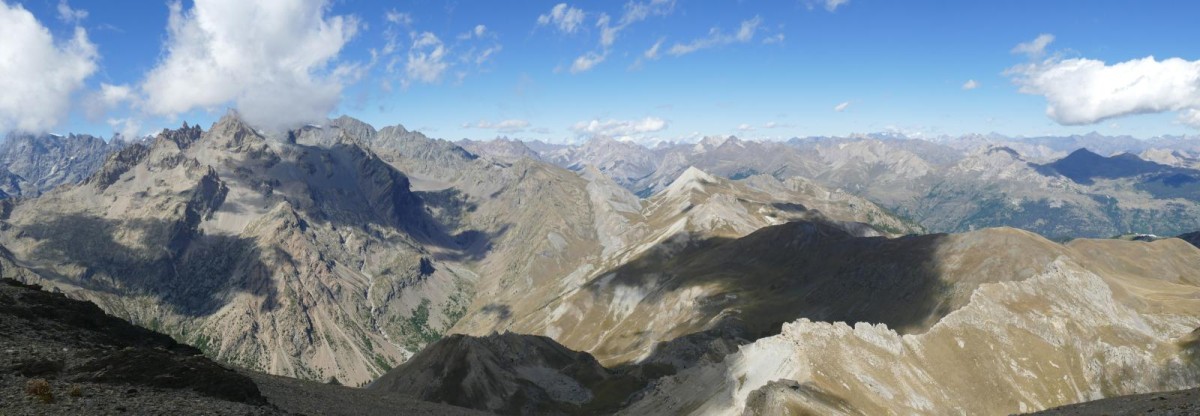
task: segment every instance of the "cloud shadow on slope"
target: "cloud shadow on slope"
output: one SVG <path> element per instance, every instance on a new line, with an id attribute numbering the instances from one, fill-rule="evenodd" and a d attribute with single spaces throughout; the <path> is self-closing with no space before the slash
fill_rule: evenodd
<path id="1" fill-rule="evenodd" d="M 278 305 L 278 293 L 253 241 L 237 237 L 204 235 L 187 228 L 183 223 L 152 219 L 119 221 L 81 214 L 70 214 L 22 227 L 22 235 L 39 241 L 28 257 L 36 263 L 76 266 L 83 270 L 78 275 L 70 276 L 43 267 L 37 270 L 43 277 L 60 279 L 99 292 L 121 296 L 146 295 L 154 297 L 177 313 L 191 317 L 207 316 L 222 308 L 237 291 L 263 296 L 263 310 L 274 310 Z M 118 241 L 117 235 L 138 236 L 138 244 L 131 246 Z"/>
<path id="2" fill-rule="evenodd" d="M 892 239 L 880 237 L 855 237 L 829 223 L 805 221 L 764 228 L 740 239 L 714 238 L 690 242 L 684 249 L 673 248 L 667 243 L 612 271 L 615 275 L 606 288 L 594 281 L 586 287 L 595 296 L 603 296 L 615 285 L 630 286 L 647 293 L 640 305 L 663 305 L 671 295 L 696 287 L 717 287 L 715 293 L 697 300 L 699 317 L 694 324 L 679 327 L 686 335 L 658 344 L 647 362 L 672 358 L 687 351 L 696 354 L 695 345 L 707 345 L 717 339 L 731 339 L 743 343 L 779 333 L 783 324 L 804 318 L 815 321 L 884 324 L 902 333 L 922 332 L 955 307 L 946 302 L 953 286 L 941 279 L 935 254 L 945 235 L 941 234 L 908 236 Z"/>
<path id="3" fill-rule="evenodd" d="M 243 161 L 237 166 L 228 166 L 235 173 L 221 179 L 252 189 L 264 189 L 264 198 L 284 198 L 309 220 L 334 226 L 359 228 L 369 233 L 378 233 L 371 228 L 395 229 L 408 236 L 416 244 L 437 248 L 434 259 L 455 261 L 473 261 L 482 259 L 491 247 L 491 242 L 503 234 L 507 229 L 490 232 L 465 228 L 463 217 L 478 207 L 455 189 L 432 192 L 413 192 L 408 176 L 368 150 L 356 144 L 336 143 L 327 147 L 301 144 L 288 145 L 289 152 L 297 152 L 285 158 L 272 154 L 258 154 L 256 159 Z"/>

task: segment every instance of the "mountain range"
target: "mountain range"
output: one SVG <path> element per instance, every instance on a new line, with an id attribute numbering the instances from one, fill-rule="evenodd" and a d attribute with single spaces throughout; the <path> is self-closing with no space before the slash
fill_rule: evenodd
<path id="1" fill-rule="evenodd" d="M 713 137 L 689 144 L 642 145 L 605 138 L 566 146 L 506 139 L 451 142 L 393 125 L 380 129 L 347 116 L 285 132 L 259 131 L 232 111 L 207 129 L 186 124 L 143 141 L 107 142 L 87 136 L 31 136 L 0 145 L 17 187 L 0 204 L 0 271 L 7 277 L 92 303 L 108 314 L 193 346 L 213 362 L 245 371 L 364 387 L 352 394 L 436 402 L 500 413 L 751 414 L 1008 413 L 1033 411 L 1105 397 L 1196 387 L 1200 382 L 1196 333 L 1200 328 L 1200 252 L 1192 235 L 1141 241 L 1101 238 L 1125 234 L 1172 236 L 1200 229 L 1200 191 L 1192 141 L 1176 138 L 1129 142 L 1125 138 L 1025 139 L 975 136 L 952 140 L 921 140 L 881 135 L 765 142 Z M 1094 140 L 1108 156 L 1068 146 Z M 262 390 L 281 383 L 260 375 L 251 377 Z"/>

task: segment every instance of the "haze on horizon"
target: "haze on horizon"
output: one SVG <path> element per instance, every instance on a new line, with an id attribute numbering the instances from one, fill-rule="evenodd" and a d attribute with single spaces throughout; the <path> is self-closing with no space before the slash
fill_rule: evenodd
<path id="1" fill-rule="evenodd" d="M 0 131 L 146 135 L 185 121 L 207 125 L 233 107 L 260 128 L 290 128 L 344 113 L 378 126 L 401 124 L 434 137 L 484 139 L 500 136 L 560 143 L 603 136 L 646 143 L 663 140 L 692 141 L 704 135 L 735 135 L 752 140 L 886 131 L 920 137 L 996 132 L 1026 136 L 1098 133 L 1141 137 L 1195 134 L 1200 125 L 1200 58 L 1190 40 L 1200 36 L 1191 18 L 1200 6 L 1182 1 L 1141 4 L 1130 2 L 892 2 L 861 0 L 799 0 L 772 4 L 667 0 L 489 3 L 291 1 L 269 3 L 210 0 L 137 3 L 136 7 L 112 7 L 97 1 L 0 1 Z"/>

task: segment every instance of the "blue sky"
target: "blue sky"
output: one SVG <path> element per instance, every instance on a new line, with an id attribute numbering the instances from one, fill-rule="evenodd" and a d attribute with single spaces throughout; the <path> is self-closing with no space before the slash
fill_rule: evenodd
<path id="1" fill-rule="evenodd" d="M 294 124 L 299 116 L 348 114 L 378 126 L 402 124 L 435 137 L 485 139 L 503 136 L 561 142 L 603 135 L 642 141 L 691 140 L 702 134 L 765 138 L 895 131 L 927 136 L 996 132 L 1013 135 L 1052 135 L 1096 132 L 1146 137 L 1164 134 L 1195 134 L 1200 110 L 1200 77 L 1199 25 L 1200 3 L 1185 1 L 885 1 L 881 0 L 733 2 L 670 0 L 567 2 L 551 13 L 560 2 L 314 1 L 274 2 L 282 8 L 309 9 L 273 11 L 282 21 L 207 22 L 195 1 L 178 4 L 179 33 L 169 31 L 170 2 L 146 1 L 116 4 L 108 1 L 2 0 L 8 13 L 24 8 L 49 31 L 59 49 L 82 28 L 95 53 L 70 55 L 95 64 L 76 87 L 67 89 L 67 107 L 37 114 L 56 115 L 34 125 L 49 131 L 111 135 L 114 129 L 146 133 L 188 121 L 206 126 L 233 106 L 272 126 Z M 191 52 L 180 51 L 228 30 L 239 48 L 225 70 L 210 73 L 188 67 L 195 57 L 226 54 L 219 41 Z M 0 127 L 11 130 L 31 112 L 19 103 L 0 108 Z M 225 2 L 208 18 L 254 14 L 255 2 Z M 1163 84 L 1135 95 L 1121 95 L 1123 75 Z M 265 27 L 291 22 L 299 28 L 263 29 L 259 37 L 235 38 L 259 22 Z M 1036 50 L 1013 49 L 1046 34 L 1054 39 Z M 605 58 L 587 69 L 575 61 L 588 56 Z M 14 80 L 43 73 L 26 69 L 8 77 Z M 107 102 L 104 85 L 119 87 Z M 313 34 L 291 45 L 287 36 Z M 604 39 L 605 27 L 616 34 L 609 43 Z M 297 64 L 310 51 L 319 58 Z M 157 70 L 159 82 L 147 82 Z"/>

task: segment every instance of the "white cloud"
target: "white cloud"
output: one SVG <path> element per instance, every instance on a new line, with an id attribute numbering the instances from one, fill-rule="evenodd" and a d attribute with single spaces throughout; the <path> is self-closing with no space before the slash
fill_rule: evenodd
<path id="1" fill-rule="evenodd" d="M 0 1 L 0 59 L 0 132 L 15 130 L 33 132 L 41 132 L 58 126 L 69 112 L 72 94 L 82 88 L 85 80 L 97 70 L 98 53 L 95 46 L 90 42 L 84 29 L 76 26 L 70 39 L 55 40 L 48 29 L 20 5 L 9 6 L 6 2 Z"/>
<path id="2" fill-rule="evenodd" d="M 113 128 L 114 132 L 119 134 L 126 139 L 132 139 L 137 138 L 141 135 L 140 132 L 142 126 L 139 120 L 129 117 L 131 118 L 111 118 L 106 121 Z"/>
<path id="3" fill-rule="evenodd" d="M 70 7 L 66 0 L 60 0 L 57 6 L 58 18 L 65 23 L 74 24 L 78 24 L 88 17 L 88 11 L 80 9 L 74 9 Z"/>
<path id="4" fill-rule="evenodd" d="M 659 51 L 661 47 L 665 42 L 665 38 L 660 38 L 648 49 L 642 54 L 645 59 L 654 60 L 659 58 Z"/>
<path id="5" fill-rule="evenodd" d="M 605 137 L 628 140 L 650 133 L 658 132 L 667 128 L 668 124 L 665 120 L 655 117 L 646 117 L 639 120 L 617 120 L 611 119 L 604 121 L 597 119 L 586 121 L 580 121 L 572 126 L 571 130 L 580 136 Z"/>
<path id="6" fill-rule="evenodd" d="M 970 79 L 963 84 L 961 88 L 964 90 L 972 90 L 978 88 L 980 85 L 976 80 Z"/>
<path id="7" fill-rule="evenodd" d="M 777 44 L 785 42 L 785 35 L 782 33 L 778 33 L 763 39 L 762 44 Z"/>
<path id="8" fill-rule="evenodd" d="M 1200 109 L 1196 109 L 1192 108 L 1184 111 L 1179 114 L 1179 121 L 1184 124 L 1197 129 L 1200 129 Z"/>
<path id="9" fill-rule="evenodd" d="M 849 107 L 851 103 L 847 101 L 848 102 L 843 102 L 835 106 L 834 109 L 837 112 L 844 112 Z"/>
<path id="10" fill-rule="evenodd" d="M 575 33 L 583 23 L 584 13 L 581 9 L 572 7 L 565 3 L 561 3 L 554 6 L 548 14 L 539 15 L 537 22 L 539 26 L 544 25 L 553 25 L 559 30 L 565 33 Z"/>
<path id="11" fill-rule="evenodd" d="M 413 82 L 434 83 L 440 82 L 443 75 L 450 66 L 446 61 L 446 48 L 442 41 L 435 35 L 429 32 L 424 32 L 415 36 L 412 45 L 408 52 L 408 59 L 405 65 L 405 77 L 401 82 L 406 87 Z"/>
<path id="12" fill-rule="evenodd" d="M 494 123 L 485 120 L 481 120 L 473 123 L 463 123 L 462 128 L 468 128 L 485 129 L 494 130 L 501 133 L 515 133 L 525 131 L 530 125 L 529 121 L 517 119 L 510 119 Z"/>
<path id="13" fill-rule="evenodd" d="M 571 67 L 571 73 L 577 73 L 584 72 L 589 70 L 606 59 L 620 32 L 633 24 L 647 19 L 652 16 L 666 16 L 674 11 L 675 0 L 650 0 L 646 2 L 630 2 L 625 4 L 623 13 L 614 25 L 611 17 L 605 13 L 601 13 L 597 19 L 595 26 L 600 30 L 599 49 L 585 53 L 574 60 Z M 631 68 L 639 67 L 640 62 L 635 62 Z"/>
<path id="14" fill-rule="evenodd" d="M 747 123 L 741 123 L 737 128 L 738 131 L 748 132 L 749 131 L 754 131 L 755 129 L 753 126 Z"/>
<path id="15" fill-rule="evenodd" d="M 667 52 L 674 56 L 679 56 L 687 54 L 703 49 L 737 43 L 744 43 L 752 40 L 762 21 L 761 17 L 757 16 L 742 22 L 737 32 L 733 34 L 728 34 L 724 33 L 718 28 L 714 28 L 710 29 L 709 35 L 703 38 L 697 39 L 685 44 L 675 43 Z"/>
<path id="16" fill-rule="evenodd" d="M 793 125 L 784 123 L 775 122 L 775 121 L 764 123 L 763 128 L 768 129 L 782 128 L 786 128 L 793 127 Z"/>
<path id="17" fill-rule="evenodd" d="M 474 38 L 480 38 L 484 37 L 487 33 L 487 29 L 485 25 L 480 24 L 477 25 L 471 30 L 457 36 L 458 40 L 468 40 Z"/>
<path id="18" fill-rule="evenodd" d="M 150 71 L 141 87 L 146 96 L 143 107 L 152 114 L 175 115 L 199 108 L 212 110 L 232 102 L 247 121 L 259 127 L 281 129 L 324 118 L 339 102 L 345 76 L 354 72 L 350 66 L 337 64 L 337 54 L 358 31 L 359 21 L 351 16 L 327 16 L 329 6 L 325 0 L 302 0 L 286 2 L 264 2 L 237 0 L 196 0 L 192 9 L 185 11 L 178 1 L 171 4 L 167 38 L 162 61 Z"/>
<path id="19" fill-rule="evenodd" d="M 116 85 L 105 83 L 101 83 L 100 90 L 89 93 L 83 102 L 85 114 L 89 119 L 96 120 L 100 119 L 105 113 L 120 105 L 134 102 L 138 100 L 136 93 L 133 88 L 126 84 Z"/>
<path id="20" fill-rule="evenodd" d="M 1029 42 L 1020 43 L 1011 50 L 1011 53 L 1025 54 L 1031 58 L 1038 58 L 1044 55 L 1046 47 L 1055 40 L 1055 36 L 1051 34 L 1041 34 L 1036 38 Z"/>
<path id="21" fill-rule="evenodd" d="M 830 12 L 834 12 L 839 7 L 849 3 L 850 0 L 824 0 L 826 10 Z"/>
<path id="22" fill-rule="evenodd" d="M 607 54 L 601 54 L 594 52 L 588 52 L 583 55 L 578 57 L 574 60 L 570 69 L 570 73 L 576 73 L 585 72 L 591 69 L 596 65 L 606 60 Z"/>
<path id="23" fill-rule="evenodd" d="M 1109 65 L 1102 61 L 1082 58 L 1061 60 L 1056 58 L 1017 66 L 1006 71 L 1023 93 L 1044 96 L 1047 101 L 1046 115 L 1060 124 L 1067 125 L 1092 124 L 1111 118 L 1135 114 L 1181 111 L 1184 122 L 1200 107 L 1200 61 L 1188 61 L 1177 57 L 1158 61 L 1153 56 Z"/>
<path id="24" fill-rule="evenodd" d="M 385 19 L 389 22 L 399 25 L 406 26 L 411 26 L 414 21 L 410 13 L 404 12 L 399 12 L 395 10 L 389 10 L 385 15 Z"/>

